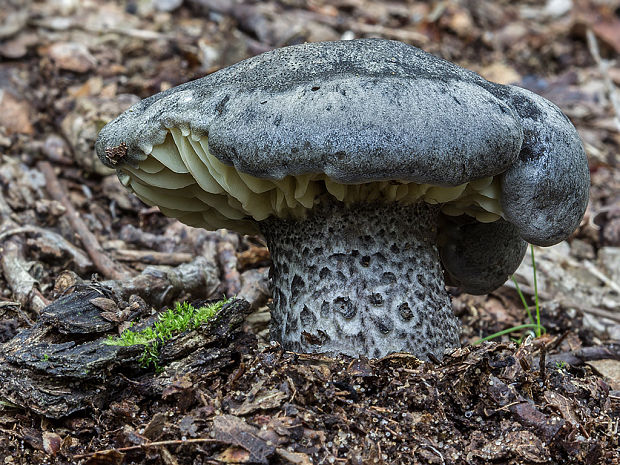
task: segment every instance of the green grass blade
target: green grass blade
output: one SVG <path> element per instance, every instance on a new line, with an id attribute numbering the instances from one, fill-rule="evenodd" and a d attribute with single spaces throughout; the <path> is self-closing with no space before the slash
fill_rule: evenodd
<path id="1" fill-rule="evenodd" d="M 534 250 L 533 245 L 530 244 L 531 255 L 532 261 L 533 270 L 534 290 L 535 299 L 536 317 L 536 322 L 538 326 L 536 331 L 537 337 L 540 337 L 542 333 L 542 329 L 540 315 L 540 308 L 538 292 L 537 279 L 537 271 L 536 267 Z"/>
<path id="2" fill-rule="evenodd" d="M 538 329 L 541 327 L 537 324 L 525 324 L 513 327 L 497 332 L 483 338 L 472 343 L 472 346 L 477 345 L 481 343 L 501 336 L 507 334 L 525 329 Z"/>
<path id="3" fill-rule="evenodd" d="M 519 296 L 525 309 L 532 324 L 536 324 L 536 321 L 533 316 L 530 309 L 529 305 L 528 305 L 524 295 L 520 288 L 520 287 L 514 276 L 512 274 L 511 278 L 515 286 Z"/>

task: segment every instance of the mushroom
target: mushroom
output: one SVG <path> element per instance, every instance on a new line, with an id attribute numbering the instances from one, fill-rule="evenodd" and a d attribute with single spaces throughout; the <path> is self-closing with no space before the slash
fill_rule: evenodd
<path id="1" fill-rule="evenodd" d="M 579 224 L 588 200 L 589 174 L 586 156 L 575 128 L 554 104 L 524 89 L 491 83 L 471 72 L 406 44 L 377 38 L 348 41 L 309 43 L 270 51 L 151 97 L 133 106 L 102 130 L 95 146 L 103 163 L 116 168 L 121 182 L 149 205 L 158 205 L 163 213 L 188 224 L 209 229 L 228 228 L 265 237 L 272 256 L 272 337 L 289 350 L 379 357 L 395 351 L 408 351 L 423 359 L 441 358 L 446 351 L 459 346 L 459 325 L 444 284 L 444 270 L 447 281 L 473 293 L 486 293 L 502 284 L 521 262 L 527 242 L 547 246 L 565 239 Z"/>

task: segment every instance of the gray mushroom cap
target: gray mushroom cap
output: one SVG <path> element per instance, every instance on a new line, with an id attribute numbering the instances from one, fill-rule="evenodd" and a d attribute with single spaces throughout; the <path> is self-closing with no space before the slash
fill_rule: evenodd
<path id="1" fill-rule="evenodd" d="M 460 186 L 493 177 L 501 186 L 501 211 L 493 212 L 511 222 L 521 238 L 537 245 L 552 245 L 567 237 L 579 223 L 587 206 L 589 178 L 586 156 L 576 130 L 559 109 L 545 99 L 521 88 L 490 83 L 472 72 L 403 43 L 377 39 L 312 43 L 278 49 L 249 59 L 205 77 L 165 91 L 139 102 L 102 129 L 95 147 L 104 164 L 118 168 L 138 166 L 156 146 L 164 144 L 174 127 L 188 139 L 204 141 L 203 151 L 243 175 L 277 183 L 290 177 L 321 174 L 328 181 L 347 186 L 381 181 L 442 186 Z M 227 203 L 240 211 L 232 221 L 258 220 L 246 206 L 247 200 L 231 200 Z M 202 225 L 195 215 L 182 217 L 180 208 L 168 208 L 165 212 L 191 224 Z M 202 186 L 193 169 L 181 167 L 175 172 L 190 175 Z M 231 227 L 229 223 L 213 220 L 208 227 Z M 227 205 L 219 209 L 217 219 L 226 215 Z"/>
<path id="2" fill-rule="evenodd" d="M 210 152 L 224 163 L 235 167 L 238 171 L 263 179 L 281 179 L 288 175 L 322 172 L 338 183 L 356 183 L 393 179 L 447 186 L 454 186 L 505 171 L 517 158 L 523 138 L 521 121 L 513 108 L 488 90 L 489 84 L 474 73 L 400 42 L 368 39 L 352 41 L 311 43 L 274 50 L 241 62 L 200 79 L 174 88 L 143 100 L 103 129 L 96 144 L 97 152 L 104 163 L 111 166 L 105 148 L 127 145 L 126 163 L 138 162 L 151 146 L 163 143 L 168 127 L 186 128 L 193 134 L 208 135 Z"/>
<path id="3" fill-rule="evenodd" d="M 578 227 L 588 203 L 590 179 L 587 158 L 580 137 L 572 124 L 557 106 L 542 97 L 527 90 L 513 86 L 507 86 L 502 89 L 504 98 L 519 115 L 524 132 L 524 138 L 518 158 L 502 176 L 502 193 L 501 202 L 505 218 L 515 226 L 524 240 L 537 245 L 546 246 L 555 244 L 565 239 Z"/>

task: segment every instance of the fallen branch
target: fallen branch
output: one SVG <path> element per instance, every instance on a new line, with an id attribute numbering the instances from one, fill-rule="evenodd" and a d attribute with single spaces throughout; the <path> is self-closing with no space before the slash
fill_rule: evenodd
<path id="1" fill-rule="evenodd" d="M 572 366 L 580 366 L 590 361 L 603 360 L 605 359 L 620 360 L 620 344 L 610 344 L 599 346 L 587 347 L 574 351 L 565 352 L 551 355 L 547 355 L 547 365 L 551 363 L 557 363 L 562 361 Z M 538 359 L 536 358 L 533 363 L 539 363 Z"/>
<path id="2" fill-rule="evenodd" d="M 23 243 L 15 239 L 9 239 L 4 242 L 0 248 L 1 256 L 0 261 L 4 277 L 12 291 L 15 299 L 19 302 L 22 308 L 30 309 L 38 314 L 48 303 L 37 289 L 38 284 L 37 280 L 30 275 L 28 262 L 25 257 L 23 249 Z"/>
<path id="3" fill-rule="evenodd" d="M 72 259 L 76 267 L 78 272 L 83 273 L 92 268 L 93 264 L 87 255 L 60 235 L 51 231 L 39 227 L 27 225 L 7 230 L 0 234 L 0 241 L 13 235 L 30 234 L 34 234 L 40 236 L 46 243 L 50 247 L 61 251 L 69 255 Z"/>
<path id="4" fill-rule="evenodd" d="M 195 254 L 178 252 L 159 252 L 148 250 L 140 250 L 118 249 L 112 251 L 112 254 L 116 260 L 127 262 L 136 262 L 154 265 L 164 265 L 177 266 L 181 264 L 191 262 Z"/>
<path id="5" fill-rule="evenodd" d="M 109 449 L 92 452 L 91 453 L 75 455 L 74 459 L 78 460 L 79 459 L 91 457 L 98 454 L 103 455 L 115 452 L 119 452 L 119 453 L 144 449 L 154 447 L 199 443 L 223 443 L 219 440 L 210 438 L 193 438 L 195 439 L 173 440 L 150 442 L 144 444 L 113 449 Z"/>
<path id="6" fill-rule="evenodd" d="M 173 302 L 176 298 L 184 294 L 190 295 L 194 298 L 207 298 L 216 290 L 220 283 L 215 265 L 204 257 L 198 257 L 190 263 L 183 264 L 171 269 L 165 269 L 152 266 L 147 267 L 142 273 L 129 279 L 112 280 L 104 281 L 98 284 L 110 289 L 122 299 L 128 300 L 131 295 L 137 295 L 141 297 L 150 305 L 158 309 Z"/>
<path id="7" fill-rule="evenodd" d="M 10 239 L 6 240 L 8 236 L 0 238 L 0 263 L 4 277 L 13 294 L 14 298 L 19 302 L 20 306 L 19 312 L 28 324 L 33 324 L 28 317 L 23 311 L 23 309 L 31 309 L 37 314 L 47 303 L 37 288 L 38 282 L 29 274 L 29 264 L 25 257 L 23 243 L 15 239 Z M 8 229 L 16 229 L 16 224 L 11 218 L 12 210 L 6 201 L 0 190 L 0 231 Z"/>
<path id="8" fill-rule="evenodd" d="M 46 180 L 46 188 L 51 197 L 55 200 L 59 201 L 66 209 L 66 214 L 72 228 L 79 238 L 98 271 L 104 276 L 113 279 L 125 279 L 130 277 L 131 273 L 125 268 L 114 262 L 108 257 L 95 236 L 81 219 L 70 200 L 65 190 L 59 181 L 52 166 L 49 162 L 42 161 L 37 163 L 37 167 L 43 174 Z"/>

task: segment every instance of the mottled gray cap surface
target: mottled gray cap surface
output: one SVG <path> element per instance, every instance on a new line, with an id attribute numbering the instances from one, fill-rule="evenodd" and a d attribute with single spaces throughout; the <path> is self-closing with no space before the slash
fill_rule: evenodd
<path id="1" fill-rule="evenodd" d="M 505 171 L 518 155 L 523 135 L 518 116 L 511 107 L 482 86 L 483 80 L 475 74 L 403 43 L 383 40 L 358 40 L 305 44 L 271 51 L 146 99 L 103 130 L 97 145 L 100 154 L 104 154 L 105 148 L 127 143 L 130 157 L 145 146 L 162 143 L 166 128 L 187 126 L 192 132 L 208 134 L 210 152 L 225 163 L 234 165 L 239 171 L 261 178 L 280 179 L 288 175 L 321 172 L 338 182 L 353 183 L 393 179 L 442 185 L 455 185 Z"/>
<path id="2" fill-rule="evenodd" d="M 523 239 L 536 245 L 547 246 L 555 244 L 569 236 L 579 225 L 588 203 L 590 181 L 589 168 L 581 140 L 573 125 L 557 106 L 542 97 L 527 90 L 514 86 L 499 87 L 502 96 L 515 110 L 520 118 L 524 133 L 524 138 L 518 158 L 502 176 L 502 191 L 501 202 L 505 218 L 516 226 Z"/>
<path id="3" fill-rule="evenodd" d="M 502 176 L 502 204 L 507 220 L 514 223 L 522 237 L 533 243 L 547 245 L 564 239 L 580 221 L 587 202 L 589 180 L 586 157 L 575 128 L 553 104 L 522 89 L 490 83 L 478 75 L 406 44 L 387 40 L 371 39 L 351 41 L 311 43 L 274 50 L 143 100 L 102 129 L 95 148 L 105 165 L 118 167 L 120 163 L 137 164 L 156 145 L 163 143 L 169 128 L 178 128 L 195 137 L 207 136 L 210 153 L 239 172 L 262 179 L 279 180 L 285 177 L 322 172 L 336 183 L 351 184 L 393 180 L 452 187 L 490 176 Z"/>

